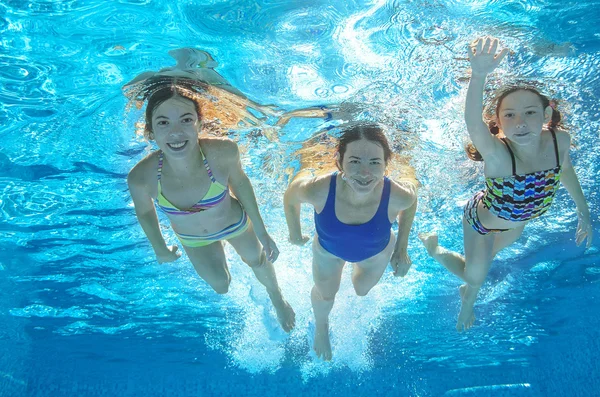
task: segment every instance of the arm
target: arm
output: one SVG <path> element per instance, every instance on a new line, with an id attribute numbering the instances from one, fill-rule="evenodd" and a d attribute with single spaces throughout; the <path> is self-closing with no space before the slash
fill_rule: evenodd
<path id="1" fill-rule="evenodd" d="M 582 190 L 581 186 L 573 167 L 568 153 L 562 165 L 562 171 L 560 180 L 574 201 L 577 207 L 578 223 L 576 234 L 576 243 L 578 247 L 587 238 L 586 248 L 590 247 L 592 242 L 593 232 L 591 221 L 590 211 Z"/>
<path id="2" fill-rule="evenodd" d="M 259 211 L 254 191 L 249 179 L 242 168 L 238 147 L 235 143 L 231 142 L 231 152 L 227 154 L 233 160 L 229 175 L 229 185 L 233 193 L 240 203 L 250 219 L 257 237 L 261 243 L 269 261 L 274 262 L 279 255 L 279 251 L 275 243 L 267 232 L 262 218 Z"/>
<path id="3" fill-rule="evenodd" d="M 404 277 L 407 273 L 411 266 L 411 261 L 407 251 L 409 234 L 411 229 L 416 212 L 417 206 L 417 181 L 411 181 L 397 184 L 393 190 L 395 196 L 393 201 L 396 208 L 399 208 L 398 219 L 398 233 L 394 250 L 391 258 L 390 263 L 394 271 L 394 275 Z"/>
<path id="4" fill-rule="evenodd" d="M 489 158 L 493 156 L 498 143 L 498 141 L 489 131 L 488 127 L 482 119 L 483 107 L 483 93 L 487 75 L 495 69 L 507 53 L 508 49 L 503 49 L 497 56 L 498 39 L 480 38 L 476 42 L 468 51 L 472 72 L 466 98 L 465 109 L 465 121 L 469 135 L 474 145 L 484 158 Z"/>
<path id="5" fill-rule="evenodd" d="M 158 219 L 152 199 L 147 190 L 144 184 L 137 175 L 135 167 L 130 173 L 127 180 L 131 196 L 134 204 L 136 216 L 154 251 L 159 263 L 171 262 L 176 260 L 180 257 L 181 253 L 177 252 L 178 248 L 177 245 L 168 247 L 160 230 Z"/>
<path id="6" fill-rule="evenodd" d="M 303 245 L 310 239 L 307 237 L 302 235 L 300 219 L 300 214 L 301 204 L 304 202 L 308 202 L 307 193 L 310 187 L 309 183 L 310 179 L 295 179 L 289 186 L 284 195 L 284 211 L 288 228 L 290 242 L 295 245 Z"/>

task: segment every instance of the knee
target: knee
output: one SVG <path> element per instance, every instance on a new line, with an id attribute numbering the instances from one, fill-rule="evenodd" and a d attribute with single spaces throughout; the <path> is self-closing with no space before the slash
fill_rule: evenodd
<path id="1" fill-rule="evenodd" d="M 217 281 L 212 281 L 214 282 L 209 283 L 210 285 L 217 294 L 224 294 L 228 293 L 229 287 L 231 280 L 230 276 L 227 273 L 226 277 L 223 278 Z"/>
<path id="2" fill-rule="evenodd" d="M 355 294 L 362 297 L 367 295 L 368 293 L 372 288 L 373 287 L 367 287 L 360 285 L 354 285 Z"/>
<path id="3" fill-rule="evenodd" d="M 249 267 L 254 268 L 259 268 L 264 267 L 267 261 L 265 253 L 261 249 L 260 255 L 252 257 L 243 257 L 242 259 Z"/>
<path id="4" fill-rule="evenodd" d="M 312 290 L 312 297 L 317 300 L 330 302 L 335 300 L 335 297 L 337 293 L 339 288 L 338 289 L 326 290 L 325 289 L 321 290 L 315 285 Z"/>
<path id="5" fill-rule="evenodd" d="M 468 286 L 479 288 L 482 286 L 485 281 L 487 274 L 488 273 L 483 273 L 479 272 L 473 273 L 466 272 L 464 276 L 465 281 L 470 285 Z"/>

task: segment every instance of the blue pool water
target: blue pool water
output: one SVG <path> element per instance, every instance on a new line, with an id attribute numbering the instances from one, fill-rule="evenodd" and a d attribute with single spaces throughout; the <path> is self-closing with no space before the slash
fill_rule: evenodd
<path id="1" fill-rule="evenodd" d="M 0 336 L 0 396 L 87 396 L 288 395 L 513 396 L 593 396 L 600 390 L 599 345 L 600 256 L 598 250 L 600 91 L 600 40 L 598 3 L 554 0 L 336 1 L 153 1 L 3 0 L 0 5 Z M 393 138 L 397 147 L 407 148 L 423 186 L 409 250 L 414 265 L 405 279 L 396 279 L 388 272 L 366 298 L 354 296 L 347 268 L 331 317 L 334 362 L 322 363 L 311 354 L 310 248 L 289 245 L 281 201 L 291 169 L 298 167 L 290 156 L 312 133 L 329 125 L 320 121 L 294 120 L 280 132 L 278 143 L 248 130 L 231 134 L 242 145 L 244 166 L 254 185 L 265 224 L 283 252 L 275 265 L 281 287 L 297 314 L 297 328 L 288 336 L 278 329 L 265 292 L 245 265 L 231 255 L 232 286 L 229 295 L 218 296 L 201 281 L 185 258 L 168 265 L 158 265 L 135 218 L 125 179 L 128 170 L 151 149 L 132 132 L 139 113 L 126 111 L 120 87 L 140 72 L 172 65 L 167 50 L 190 45 L 211 52 L 220 63 L 218 71 L 254 100 L 287 109 L 320 104 L 357 103 L 367 110 L 360 114 L 406 131 Z M 416 232 L 438 230 L 443 245 L 461 251 L 460 207 L 482 183 L 482 166 L 468 161 L 462 149 L 466 136 L 462 116 L 468 69 L 464 44 L 483 34 L 492 34 L 513 50 L 495 80 L 522 78 L 543 83 L 545 90 L 559 99 L 575 143 L 571 155 L 593 214 L 596 242 L 588 251 L 574 245 L 576 223 L 575 206 L 563 188 L 546 216 L 529 224 L 522 239 L 497 257 L 476 306 L 477 326 L 465 334 L 455 332 L 459 281 L 433 262 L 416 239 Z M 308 207 L 303 213 L 304 230 L 313 233 Z M 168 241 L 175 242 L 171 230 L 164 228 Z"/>

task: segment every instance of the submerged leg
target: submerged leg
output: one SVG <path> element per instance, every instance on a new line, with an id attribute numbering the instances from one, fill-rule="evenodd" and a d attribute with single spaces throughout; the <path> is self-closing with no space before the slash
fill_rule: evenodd
<path id="1" fill-rule="evenodd" d="M 336 293 L 338 292 L 340 286 L 342 270 L 345 262 L 324 250 L 320 245 L 316 236 L 313 242 L 313 277 L 315 284 L 311 292 L 311 301 L 315 318 L 315 336 L 313 348 L 317 356 L 327 361 L 331 360 L 332 356 L 331 345 L 329 335 L 329 324 L 328 319 L 334 303 Z"/>
<path id="2" fill-rule="evenodd" d="M 253 230 L 252 225 L 241 235 L 228 240 L 245 263 L 250 266 L 259 282 L 265 286 L 277 315 L 278 320 L 282 328 L 286 332 L 290 332 L 295 325 L 295 313 L 289 304 L 284 298 L 279 287 L 275 272 L 273 265 L 267 258 L 257 237 Z"/>

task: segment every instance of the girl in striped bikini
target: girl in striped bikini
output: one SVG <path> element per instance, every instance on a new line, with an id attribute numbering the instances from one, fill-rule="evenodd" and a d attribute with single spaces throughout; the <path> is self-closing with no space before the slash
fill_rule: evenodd
<path id="1" fill-rule="evenodd" d="M 481 38 L 472 45 L 469 51 L 472 74 L 467 94 L 465 116 L 467 129 L 474 146 L 468 147 L 469 157 L 474 160 L 485 160 L 485 189 L 477 193 L 465 206 L 463 221 L 465 257 L 439 246 L 436 234 L 424 234 L 419 236 L 432 257 L 465 282 L 459 289 L 462 302 L 456 328 L 460 331 L 470 328 L 474 322 L 473 307 L 479 290 L 487 275 L 494 256 L 502 249 L 516 241 L 521 236 L 526 223 L 547 211 L 561 182 L 576 204 L 579 221 L 576 234 L 576 244 L 580 245 L 587 237 L 587 247 L 591 247 L 592 231 L 589 209 L 569 157 L 570 137 L 568 133 L 557 128 L 561 116 L 549 100 L 535 89 L 523 86 L 505 87 L 495 101 L 495 118 L 488 127 L 482 120 L 483 94 L 486 76 L 494 70 L 507 53 L 507 48 L 497 54 L 498 39 Z"/>
<path id="2" fill-rule="evenodd" d="M 228 291 L 231 278 L 221 240 L 227 240 L 254 272 L 258 280 L 266 287 L 282 328 L 288 333 L 295 325 L 295 313 L 284 299 L 279 288 L 272 262 L 276 260 L 279 253 L 275 243 L 265 229 L 250 181 L 242 169 L 237 145 L 232 140 L 217 138 L 199 138 L 202 118 L 200 92 L 208 87 L 204 83 L 173 77 L 168 84 L 164 79 L 149 91 L 146 109 L 145 137 L 155 141 L 160 150 L 152 153 L 137 164 L 128 175 L 128 184 L 135 208 L 136 215 L 153 248 L 159 263 L 176 261 L 180 255 L 177 246 L 167 246 L 160 230 L 154 204 L 166 213 L 177 236 L 199 276 L 203 279 L 220 295 Z"/>

